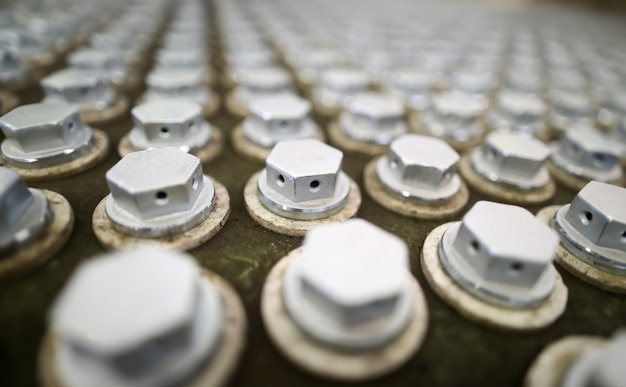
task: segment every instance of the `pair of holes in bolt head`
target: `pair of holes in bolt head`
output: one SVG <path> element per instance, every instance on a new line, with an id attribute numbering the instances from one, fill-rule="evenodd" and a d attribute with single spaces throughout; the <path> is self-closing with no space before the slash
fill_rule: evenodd
<path id="1" fill-rule="evenodd" d="M 589 226 L 593 220 L 593 214 L 589 211 L 582 211 L 579 216 L 580 218 L 581 223 L 586 226 Z M 626 244 L 626 230 L 623 230 L 620 235 L 620 238 L 621 242 Z"/>
<path id="2" fill-rule="evenodd" d="M 513 262 L 509 265 L 510 273 L 513 275 L 518 275 L 523 271 L 524 267 L 523 263 L 517 262 Z M 469 250 L 471 254 L 478 254 L 481 249 L 481 246 L 479 242 L 473 239 L 470 243 Z"/>
<path id="3" fill-rule="evenodd" d="M 312 192 L 318 192 L 321 188 L 321 184 L 319 180 L 312 180 L 309 184 L 309 190 Z M 283 175 L 279 174 L 276 181 L 277 185 L 281 187 L 285 185 L 285 179 Z"/>

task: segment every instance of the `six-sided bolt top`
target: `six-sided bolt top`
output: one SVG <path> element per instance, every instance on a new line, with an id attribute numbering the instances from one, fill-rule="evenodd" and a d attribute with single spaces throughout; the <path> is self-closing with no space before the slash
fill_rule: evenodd
<path id="1" fill-rule="evenodd" d="M 274 147 L 266 160 L 266 169 L 268 186 L 294 202 L 299 202 L 332 197 L 335 192 L 335 186 L 341 167 L 343 156 L 342 152 L 317 140 L 311 139 L 280 141 Z"/>
<path id="2" fill-rule="evenodd" d="M 460 228 L 452 246 L 481 277 L 488 280 L 526 287 L 533 286 L 547 267 L 551 264 L 557 247 L 559 243 L 559 239 L 556 233 L 526 210 L 520 207 L 484 201 L 480 201 L 475 204 L 463 218 Z"/>
<path id="3" fill-rule="evenodd" d="M 351 98 L 347 105 L 347 109 L 351 114 L 362 117 L 369 120 L 382 123 L 385 121 L 396 121 L 402 118 L 404 111 L 404 105 L 400 100 L 391 95 L 380 94 L 376 93 L 359 93 Z"/>
<path id="4" fill-rule="evenodd" d="M 570 159 L 581 165 L 587 165 L 594 169 L 603 170 L 610 170 L 615 166 L 621 153 L 620 146 L 606 138 L 591 127 L 581 126 L 583 127 L 571 127 L 565 134 L 560 143 L 559 151 Z"/>
<path id="5" fill-rule="evenodd" d="M 140 219 L 145 220 L 191 209 L 204 187 L 202 168 L 199 158 L 172 147 L 130 153 L 121 160 L 107 172 L 106 178 L 111 194 L 117 205 Z"/>
<path id="6" fill-rule="evenodd" d="M 283 69 L 277 68 L 259 68 L 255 69 L 243 69 L 237 70 L 234 76 L 235 82 L 245 88 L 256 90 L 267 90 L 267 91 L 279 89 L 283 89 L 290 86 L 291 80 L 289 73 Z"/>
<path id="7" fill-rule="evenodd" d="M 565 220 L 593 244 L 605 247 L 622 250 L 626 247 L 626 189 L 609 184 L 593 181 L 585 186 L 576 196 L 567 211 Z"/>
<path id="8" fill-rule="evenodd" d="M 429 92 L 435 85 L 437 81 L 436 77 L 427 72 L 414 69 L 402 69 L 391 71 L 385 74 L 385 78 L 390 84 L 399 89 L 405 91 Z"/>
<path id="9" fill-rule="evenodd" d="M 436 189 L 445 181 L 455 173 L 459 160 L 459 154 L 444 141 L 433 137 L 414 134 L 407 134 L 396 139 L 390 144 L 387 156 L 390 168 L 397 178 L 406 184 L 421 187 Z"/>
<path id="10" fill-rule="evenodd" d="M 514 119 L 519 120 L 524 122 L 537 120 L 545 115 L 546 111 L 545 105 L 540 98 L 535 95 L 511 90 L 503 90 L 498 94 L 497 101 L 497 107 L 504 112 L 511 115 Z"/>
<path id="11" fill-rule="evenodd" d="M 368 74 L 364 71 L 356 69 L 331 69 L 323 72 L 320 81 L 323 86 L 334 90 L 345 91 L 358 91 L 366 88 L 370 81 Z"/>
<path id="12" fill-rule="evenodd" d="M 478 117 L 485 108 L 485 104 L 478 98 L 470 94 L 454 90 L 435 94 L 432 98 L 432 107 L 436 113 L 446 117 L 458 117 L 462 119 L 473 119 Z"/>
<path id="13" fill-rule="evenodd" d="M 31 205 L 34 201 L 33 196 L 27 187 L 20 175 L 7 168 L 0 167 L 0 243 L 6 237 L 5 233 L 11 233 L 18 221 Z"/>
<path id="14" fill-rule="evenodd" d="M 309 115 L 311 108 L 310 102 L 293 94 L 278 94 L 280 95 L 259 97 L 252 100 L 249 107 L 250 113 L 259 119 L 270 124 L 274 123 L 278 126 L 289 126 L 288 123 L 305 119 Z"/>
<path id="15" fill-rule="evenodd" d="M 202 85 L 205 80 L 206 72 L 203 68 L 187 68 L 165 67 L 158 67 L 149 74 L 146 81 L 149 87 L 159 89 L 170 90 L 185 87 L 193 88 Z"/>
<path id="16" fill-rule="evenodd" d="M 118 252 L 87 261 L 81 265 L 65 287 L 53 308 L 51 316 L 54 328 L 61 338 L 71 343 L 78 344 L 100 355 L 108 356 L 120 354 L 183 326 L 193 319 L 196 301 L 198 268 L 194 261 L 179 252 L 151 249 L 138 249 Z"/>
<path id="17" fill-rule="evenodd" d="M 349 324 L 376 317 L 368 315 L 368 306 L 370 314 L 377 309 L 383 309 L 383 312 L 390 312 L 401 293 L 405 289 L 409 267 L 409 255 L 407 246 L 401 239 L 363 220 L 356 219 L 338 223 L 317 227 L 307 233 L 304 242 L 299 275 L 310 296 L 328 305 L 331 311 L 339 314 L 342 321 Z"/>
<path id="18" fill-rule="evenodd" d="M 55 72 L 41 80 L 41 85 L 47 94 L 59 94 L 66 95 L 75 92 L 85 92 L 103 88 L 105 84 L 102 73 L 98 70 L 69 67 Z"/>
<path id="19" fill-rule="evenodd" d="M 18 107 L 0 118 L 0 127 L 7 138 L 15 140 L 17 145 L 26 153 L 57 149 L 61 149 L 71 144 L 73 140 L 86 130 L 74 106 L 62 103 L 37 103 Z"/>
<path id="20" fill-rule="evenodd" d="M 142 104 L 132 109 L 131 113 L 136 127 L 142 128 L 149 140 L 166 142 L 177 141 L 182 141 L 188 132 L 194 131 L 203 120 L 201 107 L 194 102 L 181 100 L 167 100 L 155 99 Z"/>
<path id="21" fill-rule="evenodd" d="M 500 171 L 522 177 L 533 178 L 542 167 L 544 162 L 550 156 L 550 151 L 549 147 L 537 139 L 531 138 L 507 131 L 496 131 L 490 133 L 487 137 L 483 146 L 485 156 L 491 165 L 496 167 Z"/>

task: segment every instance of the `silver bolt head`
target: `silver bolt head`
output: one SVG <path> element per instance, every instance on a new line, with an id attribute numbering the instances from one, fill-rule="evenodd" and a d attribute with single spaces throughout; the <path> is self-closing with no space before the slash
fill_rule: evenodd
<path id="1" fill-rule="evenodd" d="M 470 120 L 477 119 L 486 106 L 482 100 L 468 93 L 454 90 L 439 93 L 432 96 L 432 108 L 441 118 L 452 119 L 457 118 L 461 120 Z"/>
<path id="2" fill-rule="evenodd" d="M 402 102 L 398 99 L 390 95 L 375 93 L 359 93 L 348 100 L 346 108 L 347 112 L 353 117 L 356 125 L 363 126 L 368 129 L 374 129 L 380 131 L 392 130 L 398 125 L 403 123 L 405 110 Z"/>
<path id="3" fill-rule="evenodd" d="M 619 161 L 619 157 L 621 153 L 619 145 L 612 142 L 597 132 L 594 128 L 583 126 L 581 127 L 571 128 L 567 131 L 558 144 L 557 151 L 578 165 L 582 165 L 596 170 L 609 171 L 613 169 Z"/>
<path id="4" fill-rule="evenodd" d="M 121 58 L 114 51 L 102 50 L 98 50 L 91 48 L 85 48 L 71 53 L 68 58 L 68 63 L 74 67 L 86 69 L 102 69 L 109 70 L 123 68 L 124 64 Z"/>
<path id="5" fill-rule="evenodd" d="M 456 172 L 460 156 L 445 141 L 432 137 L 414 134 L 407 134 L 396 139 L 390 144 L 387 156 L 390 171 L 404 184 L 436 190 L 449 181 Z"/>
<path id="6" fill-rule="evenodd" d="M 130 153 L 111 168 L 106 174 L 106 178 L 111 194 L 117 205 L 140 219 L 146 220 L 183 211 L 189 211 L 193 206 L 204 186 L 202 166 L 198 158 L 173 147 L 164 148 Z"/>
<path id="7" fill-rule="evenodd" d="M 356 69 L 337 68 L 324 71 L 321 75 L 320 82 L 322 86 L 334 90 L 341 92 L 352 92 L 366 89 L 370 81 L 369 75 L 365 71 Z"/>
<path id="8" fill-rule="evenodd" d="M 201 107 L 195 103 L 182 100 L 167 100 L 155 99 L 134 107 L 131 112 L 136 128 L 140 128 L 144 132 L 147 139 L 152 143 L 166 143 L 181 142 L 196 130 L 204 121 Z"/>
<path id="9" fill-rule="evenodd" d="M 263 124 L 267 131 L 282 132 L 292 132 L 298 130 L 303 123 L 308 117 L 311 110 L 311 105 L 309 101 L 292 94 L 280 94 L 275 96 L 264 96 L 253 99 L 249 106 L 250 116 L 257 122 Z"/>
<path id="10" fill-rule="evenodd" d="M 537 95 L 511 90 L 502 90 L 497 97 L 497 106 L 501 111 L 512 118 L 517 123 L 529 123 L 534 122 L 540 119 L 545 115 L 547 110 L 545 105 Z"/>
<path id="11" fill-rule="evenodd" d="M 12 235 L 19 220 L 27 211 L 33 203 L 34 199 L 32 194 L 19 174 L 5 167 L 0 167 L 0 242 L 4 241 Z"/>
<path id="12" fill-rule="evenodd" d="M 464 216 L 456 238 L 451 246 L 484 280 L 530 288 L 536 283 L 547 268 L 551 265 L 559 240 L 555 232 L 540 221 L 528 211 L 520 207 L 484 201 L 479 201 Z"/>
<path id="13" fill-rule="evenodd" d="M 83 69 L 70 67 L 56 72 L 46 77 L 41 80 L 41 85 L 44 90 L 46 97 L 50 97 L 71 102 L 79 103 L 85 101 L 99 100 L 108 90 L 104 75 L 101 71 L 92 69 Z"/>
<path id="14" fill-rule="evenodd" d="M 24 153 L 32 153 L 57 149 L 61 150 L 75 143 L 77 138 L 84 137 L 85 133 L 92 131 L 82 123 L 77 111 L 73 106 L 62 103 L 35 103 L 18 107 L 0 118 L 0 127 L 7 138 L 15 140 L 15 145 L 19 146 Z"/>
<path id="15" fill-rule="evenodd" d="M 153 89 L 169 91 L 184 89 L 193 89 L 201 86 L 205 82 L 206 72 L 203 68 L 183 68 L 161 67 L 156 67 L 148 76 L 146 80 L 148 86 Z"/>
<path id="16" fill-rule="evenodd" d="M 534 178 L 543 166 L 550 154 L 549 147 L 537 139 L 531 138 L 507 131 L 496 131 L 489 134 L 486 138 L 483 147 L 484 155 L 488 162 L 500 172 L 525 178 Z"/>
<path id="17" fill-rule="evenodd" d="M 278 68 L 260 68 L 250 69 L 242 68 L 234 71 L 233 77 L 235 82 L 242 87 L 251 91 L 252 92 L 268 92 L 283 91 L 289 89 L 291 86 L 291 79 L 289 73 L 285 70 Z"/>
<path id="18" fill-rule="evenodd" d="M 119 373 L 132 372 L 149 367 L 158 367 L 190 346 L 189 340 L 193 334 L 192 328 L 198 309 L 199 272 L 196 262 L 179 252 L 145 248 L 120 251 L 87 261 L 78 268 L 54 304 L 51 313 L 53 327 L 65 345 L 80 349 L 92 357 L 105 362 Z M 154 341 L 159 342 L 159 350 L 155 352 Z M 111 286 L 111 278 L 115 278 L 115 286 Z"/>
<path id="19" fill-rule="evenodd" d="M 266 160 L 267 183 L 269 187 L 293 202 L 300 202 L 333 197 L 339 172 L 340 173 L 343 156 L 342 152 L 317 140 L 311 139 L 280 141 L 274 147 Z"/>
<path id="20" fill-rule="evenodd" d="M 405 243 L 399 238 L 363 220 L 356 219 L 316 228 L 307 233 L 303 243 L 302 262 L 299 275 L 303 285 L 303 295 L 344 326 L 352 326 L 391 315 L 406 287 L 408 277 L 409 261 L 408 249 Z"/>
<path id="21" fill-rule="evenodd" d="M 591 181 L 575 197 L 566 213 L 565 220 L 586 238 L 594 244 L 603 247 L 622 250 L 626 247 L 626 189 L 612 185 L 599 182 Z"/>

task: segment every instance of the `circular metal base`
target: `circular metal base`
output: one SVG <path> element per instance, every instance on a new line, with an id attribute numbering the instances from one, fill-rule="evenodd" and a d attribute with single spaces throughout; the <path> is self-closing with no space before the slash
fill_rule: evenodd
<path id="1" fill-rule="evenodd" d="M 68 201 L 61 194 L 46 190 L 41 190 L 48 200 L 52 215 L 51 221 L 39 236 L 28 244 L 9 256 L 2 257 L 0 260 L 0 282 L 13 277 L 42 265 L 55 255 L 65 244 L 71 235 L 74 223 L 74 213 Z"/>
<path id="2" fill-rule="evenodd" d="M 553 180 L 549 178 L 548 182 L 545 186 L 535 190 L 523 190 L 515 189 L 498 184 L 488 180 L 476 172 L 471 164 L 470 158 L 468 154 L 463 154 L 459 164 L 459 172 L 470 187 L 482 194 L 503 202 L 520 205 L 535 205 L 547 202 L 556 194 L 556 186 Z"/>
<path id="3" fill-rule="evenodd" d="M 214 237 L 224 226 L 230 214 L 230 200 L 228 192 L 224 186 L 213 179 L 213 183 L 215 190 L 215 207 L 208 217 L 203 222 L 192 228 L 184 232 L 172 236 L 160 238 L 143 238 L 131 236 L 117 230 L 107 215 L 105 209 L 108 196 L 99 203 L 94 211 L 92 218 L 92 226 L 97 239 L 106 249 L 117 249 L 133 245 L 151 246 L 165 248 L 171 248 L 179 250 L 188 250 L 198 246 Z"/>
<path id="4" fill-rule="evenodd" d="M 555 262 L 579 279 L 589 284 L 606 291 L 622 294 L 626 294 L 626 281 L 624 276 L 607 272 L 585 262 L 567 250 L 563 245 L 559 245 L 556 252 Z M 556 205 L 546 207 L 538 212 L 537 218 L 552 227 L 552 220 L 559 209 L 564 206 Z"/>
<path id="5" fill-rule="evenodd" d="M 346 381 L 361 381 L 373 379 L 393 371 L 403 365 L 421 347 L 427 331 L 428 321 L 428 311 L 425 298 L 416 280 L 412 279 L 413 304 L 410 320 L 405 329 L 389 343 L 381 347 L 369 350 L 353 351 L 341 350 L 318 341 L 305 334 L 292 319 L 286 309 L 283 299 L 283 287 L 285 272 L 301 252 L 301 249 L 296 249 L 280 260 L 271 270 L 264 285 L 261 297 L 261 314 L 269 336 L 279 350 L 290 360 L 303 369 L 319 376 Z"/>
<path id="6" fill-rule="evenodd" d="M 244 189 L 244 196 L 246 208 L 253 220 L 268 229 L 281 234 L 293 236 L 303 236 L 307 231 L 316 226 L 329 223 L 340 222 L 355 217 L 361 204 L 361 196 L 359 188 L 357 184 L 349 178 L 350 190 L 345 205 L 338 213 L 325 218 L 314 220 L 301 220 L 286 218 L 279 215 L 269 210 L 260 200 L 258 190 L 258 182 L 261 172 L 258 172 L 249 179 Z"/>
<path id="7" fill-rule="evenodd" d="M 8 167 L 21 175 L 25 181 L 30 182 L 48 181 L 58 179 L 75 175 L 92 168 L 98 164 L 107 156 L 109 149 L 109 140 L 107 135 L 102 130 L 93 129 L 93 145 L 87 153 L 78 158 L 63 164 L 35 169 L 31 168 L 21 168 L 13 166 Z"/>
<path id="8" fill-rule="evenodd" d="M 459 286 L 446 272 L 441 263 L 439 256 L 439 246 L 446 230 L 455 223 L 446 223 L 434 229 L 427 237 L 424 243 L 421 255 L 421 265 L 426 279 L 432 287 L 435 293 L 466 318 L 491 327 L 505 331 L 531 331 L 544 328 L 556 321 L 564 312 L 567 304 L 568 292 L 558 272 L 556 274 L 554 291 L 542 304 L 526 309 L 514 309 L 504 308 L 484 301 L 472 295 Z"/>
<path id="9" fill-rule="evenodd" d="M 461 180 L 458 192 L 446 201 L 433 203 L 421 202 L 414 201 L 390 192 L 381 182 L 376 171 L 376 168 L 379 158 L 376 158 L 368 163 L 365 167 L 364 172 L 364 184 L 366 192 L 380 205 L 389 210 L 404 216 L 420 219 L 441 219 L 454 216 L 461 212 L 466 205 L 469 199 L 469 192 L 467 186 Z"/>
<path id="10" fill-rule="evenodd" d="M 210 357 L 203 361 L 189 377 L 185 385 L 189 387 L 216 386 L 220 387 L 226 384 L 234 372 L 244 349 L 247 327 L 245 310 L 241 300 L 232 286 L 216 274 L 204 268 L 201 272 L 203 281 L 210 282 L 217 291 L 222 308 L 224 319 L 220 338 Z M 46 387 L 68 387 L 67 383 L 63 380 L 57 365 L 60 348 L 59 338 L 54 331 L 49 330 L 44 337 L 39 353 L 39 364 L 38 375 L 40 383 Z"/>

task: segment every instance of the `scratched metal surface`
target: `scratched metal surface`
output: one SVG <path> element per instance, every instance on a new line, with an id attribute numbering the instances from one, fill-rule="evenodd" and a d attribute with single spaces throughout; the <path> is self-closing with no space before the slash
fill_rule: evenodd
<path id="1" fill-rule="evenodd" d="M 359 216 L 403 238 L 410 245 L 412 270 L 425 291 L 430 313 L 430 324 L 424 347 L 398 371 L 377 380 L 360 384 L 364 386 L 470 386 L 477 385 L 515 386 L 520 384 L 531 361 L 544 346 L 568 334 L 590 334 L 607 336 L 626 323 L 626 297 L 603 292 L 585 284 L 559 269 L 569 289 L 568 307 L 562 318 L 545 330 L 530 334 L 507 334 L 482 327 L 463 318 L 435 295 L 426 283 L 419 264 L 420 249 L 427 233 L 442 222 L 413 220 L 392 213 L 382 208 L 364 194 Z M 301 238 L 283 236 L 264 229 L 253 221 L 244 210 L 243 188 L 249 176 L 261 168 L 262 164 L 245 160 L 234 153 L 231 144 L 227 143 L 223 153 L 217 160 L 204 166 L 204 171 L 224 184 L 231 195 L 231 215 L 225 227 L 214 239 L 190 252 L 200 264 L 218 273 L 234 285 L 246 305 L 249 324 L 246 351 L 229 386 L 293 386 L 340 385 L 338 383 L 313 377 L 292 365 L 278 353 L 269 340 L 260 317 L 260 294 L 264 280 L 270 269 L 281 257 L 301 244 Z M 0 285 L 0 386 L 35 386 L 37 354 L 46 326 L 47 313 L 52 302 L 76 267 L 83 261 L 103 252 L 91 229 L 91 214 L 96 205 L 108 192 L 103 175 L 119 158 L 113 149 L 106 160 L 97 168 L 74 177 L 31 185 L 60 192 L 70 201 L 76 216 L 75 228 L 69 242 L 57 256 L 38 270 Z M 363 189 L 362 170 L 368 158 L 346 153 L 343 168 Z M 107 132 L 114 145 L 132 127 L 129 115 L 117 123 L 99 127 Z M 239 121 L 222 110 L 212 121 L 228 134 Z M 23 103 L 36 102 L 42 97 L 39 89 L 33 88 L 19 93 Z M 560 187 L 553 204 L 569 202 L 574 195 L 573 191 Z M 469 205 L 484 198 L 472 191 Z M 324 125 L 328 122 L 315 116 L 319 124 Z M 142 90 L 138 90 L 129 96 L 136 98 Z M 225 89 L 218 87 L 220 94 L 225 97 Z M 540 207 L 529 209 L 535 213 Z"/>

